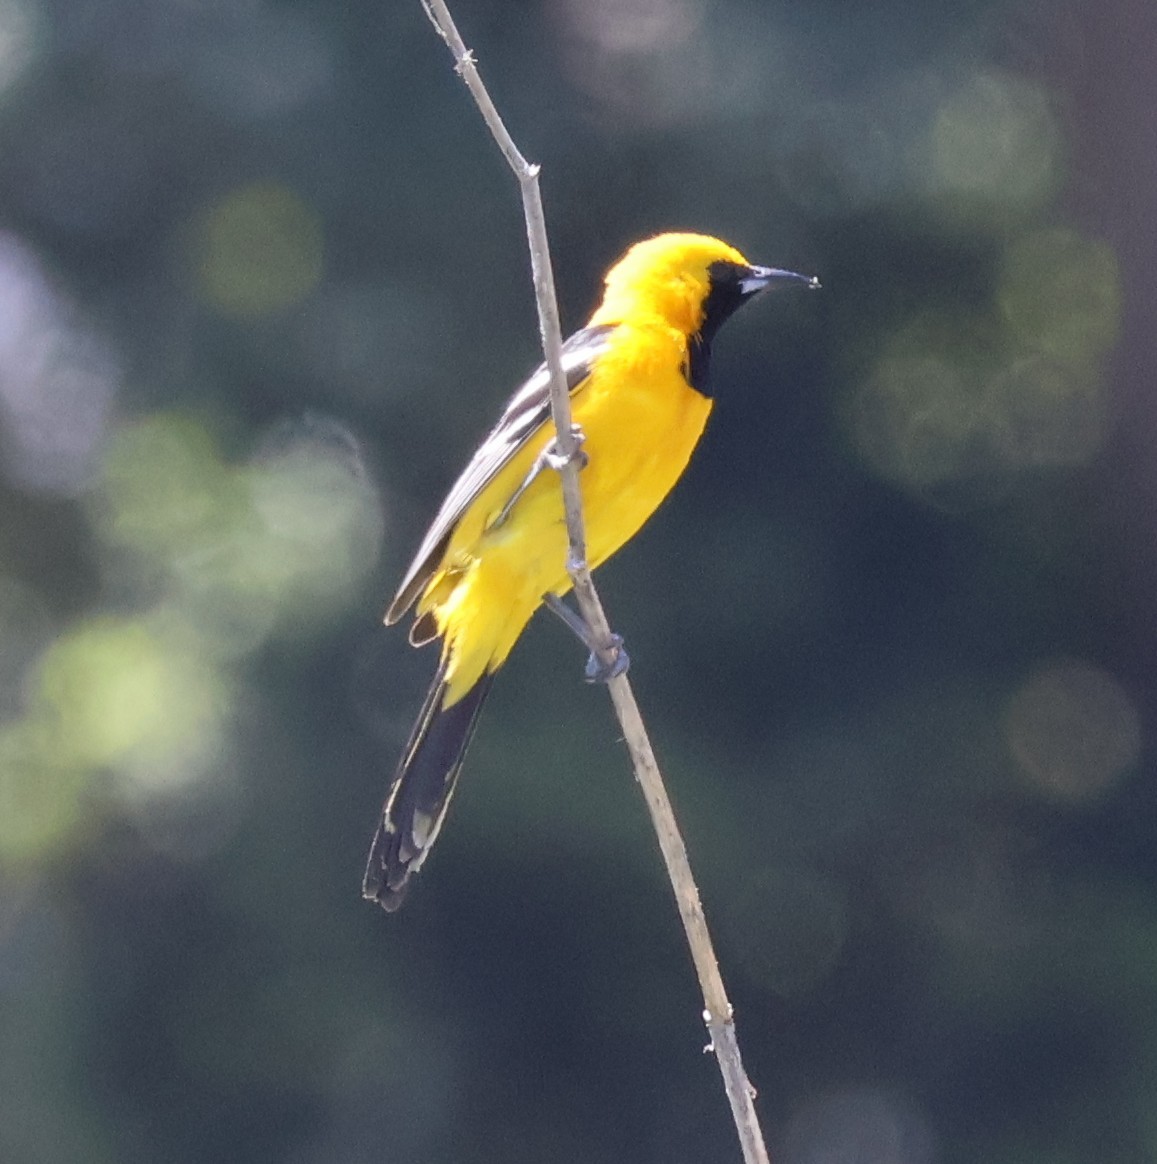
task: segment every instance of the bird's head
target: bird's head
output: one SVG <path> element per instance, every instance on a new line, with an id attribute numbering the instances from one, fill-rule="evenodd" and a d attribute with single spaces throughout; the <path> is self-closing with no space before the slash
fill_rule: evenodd
<path id="1" fill-rule="evenodd" d="M 818 286 L 817 280 L 783 270 L 752 265 L 738 250 L 718 238 L 692 233 L 665 233 L 634 244 L 607 274 L 604 301 L 590 321 L 591 325 L 619 323 L 626 318 L 655 317 L 689 336 L 696 335 L 709 342 L 720 325 L 746 300 L 780 280 L 795 280 Z"/>

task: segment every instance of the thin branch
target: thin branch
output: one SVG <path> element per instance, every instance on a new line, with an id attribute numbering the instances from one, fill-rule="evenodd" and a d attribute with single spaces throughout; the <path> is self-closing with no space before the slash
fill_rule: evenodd
<path id="1" fill-rule="evenodd" d="M 540 167 L 527 161 L 511 138 L 480 77 L 473 54 L 464 44 L 444 0 L 421 0 L 427 14 L 454 57 L 456 71 L 462 76 L 491 132 L 519 181 L 527 230 L 542 345 L 551 380 L 551 407 L 557 446 L 566 461 L 560 471 L 570 548 L 567 566 L 581 612 L 594 633 L 599 655 L 608 666 L 614 662 L 616 647 L 587 563 L 576 441 L 572 432 L 569 394 L 561 364 L 561 334 L 546 228 L 538 179 Z M 637 777 L 649 810 L 684 927 L 705 1004 L 703 1015 L 720 1068 L 746 1164 L 768 1164 L 768 1155 L 753 1104 L 754 1092 L 742 1065 L 733 1018 L 687 854 L 633 690 L 625 674 L 609 681 L 609 690 Z"/>
<path id="2" fill-rule="evenodd" d="M 556 430 L 556 445 L 564 461 L 561 476 L 570 553 L 568 565 L 579 603 L 601 647 L 599 654 L 608 665 L 614 662 L 615 650 L 611 632 L 586 567 L 586 548 L 577 459 L 578 444 L 573 434 L 569 395 L 561 362 L 562 339 L 553 274 L 538 177 L 540 167 L 527 161 L 510 136 L 480 77 L 472 51 L 467 50 L 444 0 L 421 0 L 428 16 L 453 54 L 456 69 L 470 91 L 486 123 L 519 182 L 522 197 L 542 347 L 551 380 L 551 411 Z"/>

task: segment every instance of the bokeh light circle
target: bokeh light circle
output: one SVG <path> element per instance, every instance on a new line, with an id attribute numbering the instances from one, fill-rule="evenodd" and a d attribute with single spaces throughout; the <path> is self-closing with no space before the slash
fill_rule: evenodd
<path id="1" fill-rule="evenodd" d="M 1140 719 L 1132 700 L 1119 683 L 1103 669 L 1081 661 L 1063 660 L 1044 665 L 1015 692 L 1009 705 L 1006 727 L 1010 749 L 1026 779 L 1049 798 L 1072 803 L 1087 801 L 1104 793 L 1137 762 L 1141 745 Z"/>
<path id="2" fill-rule="evenodd" d="M 1093 360 L 1116 341 L 1120 325 L 1121 295 L 1117 260 L 1111 247 L 1066 228 L 1052 228 L 1027 234 L 1015 242 L 1005 257 L 998 295 L 999 306 L 1011 330 L 1025 346 L 1060 360 L 1087 362 Z"/>
<path id="3" fill-rule="evenodd" d="M 320 217 L 297 193 L 274 182 L 256 182 L 233 191 L 206 211 L 199 233 L 197 271 L 200 287 L 209 303 L 227 316 L 258 317 L 285 310 L 311 293 L 322 275 L 323 241 Z"/>
<path id="4" fill-rule="evenodd" d="M 916 152 L 929 195 L 947 198 L 958 207 L 966 205 L 998 222 L 1014 219 L 1041 206 L 1055 189 L 1059 177 L 1061 137 L 1044 91 L 1025 78 L 991 69 L 972 76 L 947 96 L 935 115 L 926 150 Z"/>

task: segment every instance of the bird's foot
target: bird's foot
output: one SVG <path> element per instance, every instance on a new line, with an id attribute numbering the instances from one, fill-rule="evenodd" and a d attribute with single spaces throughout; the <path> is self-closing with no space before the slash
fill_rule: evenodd
<path id="1" fill-rule="evenodd" d="M 584 669 L 584 680 L 589 683 L 607 683 L 628 671 L 630 664 L 630 657 L 625 648 L 622 636 L 612 633 L 612 648 L 614 652 L 613 660 L 609 663 L 605 662 L 596 651 L 592 650 Z"/>
<path id="2" fill-rule="evenodd" d="M 585 619 L 556 594 L 549 593 L 542 596 L 546 606 L 563 621 L 568 628 L 591 652 L 584 669 L 584 679 L 591 683 L 605 683 L 626 672 L 630 664 L 630 659 L 624 645 L 622 637 L 611 633 L 611 645 L 614 655 L 610 663 L 604 662 L 599 654 L 599 645 L 595 640 L 595 635 Z"/>

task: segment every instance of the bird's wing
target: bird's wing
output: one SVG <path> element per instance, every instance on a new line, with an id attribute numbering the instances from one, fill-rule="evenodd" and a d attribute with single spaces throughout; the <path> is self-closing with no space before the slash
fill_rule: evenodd
<path id="1" fill-rule="evenodd" d="M 550 419 L 549 372 L 543 363 L 511 398 L 498 422 L 482 443 L 449 492 L 424 538 L 385 616 L 386 624 L 396 623 L 411 606 L 438 567 L 455 527 L 473 502 L 513 457 Z M 562 365 L 569 391 L 573 394 L 586 380 L 597 357 L 606 350 L 613 324 L 581 329 L 571 336 L 562 346 Z"/>

